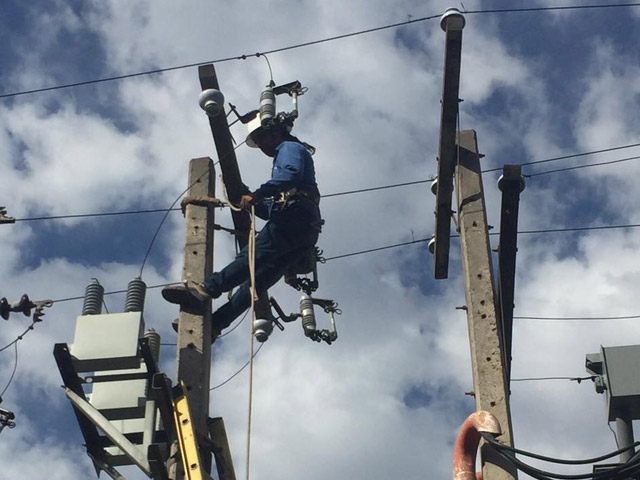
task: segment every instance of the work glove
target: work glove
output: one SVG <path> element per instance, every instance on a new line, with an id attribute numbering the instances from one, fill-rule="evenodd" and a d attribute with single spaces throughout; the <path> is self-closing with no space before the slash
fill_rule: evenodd
<path id="1" fill-rule="evenodd" d="M 240 203 L 239 207 L 243 210 L 250 210 L 251 206 L 255 203 L 256 197 L 252 194 L 246 194 L 241 197 Z"/>

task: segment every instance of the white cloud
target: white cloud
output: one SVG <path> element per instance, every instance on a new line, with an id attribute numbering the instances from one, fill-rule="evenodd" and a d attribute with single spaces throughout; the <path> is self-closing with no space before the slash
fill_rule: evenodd
<path id="1" fill-rule="evenodd" d="M 339 338 L 334 345 L 315 344 L 304 338 L 299 323 L 275 332 L 256 359 L 252 477 L 319 477 L 422 478 L 427 470 L 435 477 L 449 475 L 452 442 L 463 416 L 473 408 L 471 371 L 465 314 L 454 307 L 465 304 L 456 240 L 452 241 L 451 279 L 435 284 L 431 279 L 432 260 L 422 244 L 328 262 L 320 267 L 320 297 L 336 299 L 344 313 L 337 318 Z M 0 115 L 0 191 L 11 215 L 83 213 L 171 203 L 186 186 L 187 160 L 215 154 L 207 119 L 196 103 L 200 88 L 195 67 L 159 75 L 85 87 L 82 94 L 53 94 L 45 101 L 32 95 L 6 104 Z M 294 133 L 318 147 L 316 170 L 323 194 L 423 179 L 435 173 L 444 36 L 436 20 L 268 56 L 277 84 L 299 78 L 310 90 L 300 100 L 301 115 Z M 487 167 L 626 143 L 635 135 L 637 69 L 609 46 L 605 29 L 599 42 L 585 43 L 585 60 L 590 62 L 574 123 L 559 126 L 562 107 L 549 99 L 555 85 L 548 69 L 562 69 L 553 53 L 534 57 L 525 49 L 513 49 L 497 20 L 468 16 L 463 41 L 462 128 L 477 128 Z M 74 12 L 60 5 L 32 25 L 49 25 L 44 35 L 51 43 L 61 31 L 94 30 L 109 66 L 106 74 L 128 73 L 280 47 L 441 11 L 449 4 L 396 3 L 358 2 L 346 6 L 333 2 L 237 2 L 214 7 L 201 1 L 130 3 L 113 1 Z M 584 234 L 580 237 L 520 236 L 515 313 L 542 316 L 633 315 L 637 238 L 634 231 Z M 81 301 L 57 303 L 19 345 L 19 369 L 3 405 L 20 413 L 20 426 L 3 432 L 0 441 L 3 468 L 17 479 L 28 462 L 29 479 L 46 475 L 34 457 L 57 463 L 60 478 L 90 478 L 90 462 L 78 448 L 66 455 L 54 441 L 76 427 L 72 418 L 56 423 L 49 436 L 34 439 L 42 413 L 21 398 L 46 398 L 57 410 L 67 408 L 51 353 L 54 342 L 71 342 Z M 513 383 L 514 438 L 522 448 L 565 457 L 583 457 L 613 449 L 599 398 L 588 382 L 580 383 Z M 327 257 L 429 236 L 433 227 L 434 196 L 423 185 L 324 199 L 321 206 L 327 222 L 319 244 Z M 110 291 L 122 290 L 141 266 L 104 260 L 89 264 L 53 254 L 25 265 L 26 256 L 44 230 L 20 223 L 1 227 L 0 295 L 14 300 L 27 291 L 33 299 L 78 296 L 93 276 Z M 603 345 L 634 341 L 634 323 L 544 323 L 522 320 L 515 323 L 513 376 L 584 375 L 584 355 Z M 531 180 L 522 195 L 520 225 L 524 230 L 604 221 L 632 190 L 635 168 L 601 171 L 612 182 L 600 187 L 606 210 L 590 204 L 588 215 L 576 217 L 586 176 L 566 182 L 560 176 Z M 224 416 L 238 475 L 243 475 L 246 433 L 247 371 L 211 395 L 211 414 Z M 224 96 L 243 112 L 254 108 L 269 72 L 263 58 L 216 64 Z M 150 286 L 180 279 L 184 228 L 178 213 L 161 230 L 169 265 L 148 264 L 143 275 Z M 248 360 L 248 320 L 237 331 L 215 343 L 212 386 L 226 380 Z M 156 288 L 148 291 L 145 321 L 170 343 L 176 338 L 168 325 L 178 309 L 164 304 Z M 38 70 L 42 44 L 31 53 L 19 52 L 25 63 L 9 69 L 12 81 L 27 87 L 59 79 Z M 270 161 L 243 146 L 236 153 L 245 182 L 255 188 L 269 175 Z M 500 198 L 491 176 L 484 177 L 491 224 L 497 225 Z M 287 312 L 298 309 L 299 293 L 280 285 L 271 292 Z M 231 238 L 217 234 L 215 267 L 222 267 L 234 254 Z M 0 347 L 14 339 L 28 319 L 13 316 L 0 331 Z M 0 382 L 14 365 L 10 349 L 0 354 Z M 162 369 L 174 376 L 174 350 L 163 346 Z M 69 226 L 94 228 L 98 219 L 59 222 L 61 232 Z M 632 200 L 619 213 L 621 222 L 638 216 Z M 123 307 L 123 295 L 106 297 L 111 312 Z M 229 212 L 219 211 L 216 220 L 230 227 Z M 243 126 L 231 127 L 236 140 L 245 138 Z M 288 108 L 288 98 L 278 98 L 279 109 Z M 135 245 L 146 245 L 150 238 L 135 238 Z M 7 445 L 24 446 L 18 456 Z M 323 326 L 329 320 L 318 311 Z"/>

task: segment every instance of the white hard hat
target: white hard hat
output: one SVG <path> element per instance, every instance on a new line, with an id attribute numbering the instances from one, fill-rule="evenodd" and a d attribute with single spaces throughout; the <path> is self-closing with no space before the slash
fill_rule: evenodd
<path id="1" fill-rule="evenodd" d="M 274 128 L 280 128 L 287 132 L 291 132 L 293 125 L 293 119 L 291 118 L 287 119 L 279 114 L 275 119 L 269 121 L 268 126 L 263 126 L 259 114 L 257 114 L 254 118 L 247 123 L 248 133 L 246 140 L 247 146 L 254 148 L 259 148 L 252 137 L 254 135 L 260 132 Z"/>
<path id="2" fill-rule="evenodd" d="M 259 114 L 256 115 L 252 120 L 247 123 L 248 133 L 246 140 L 247 146 L 254 148 L 258 148 L 258 145 L 254 141 L 251 135 L 263 129 L 260 118 Z"/>

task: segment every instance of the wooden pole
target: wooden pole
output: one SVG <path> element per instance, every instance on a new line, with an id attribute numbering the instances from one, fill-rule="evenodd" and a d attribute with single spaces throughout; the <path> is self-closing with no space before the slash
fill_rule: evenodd
<path id="1" fill-rule="evenodd" d="M 461 64 L 462 30 L 464 26 L 464 18 L 459 14 L 442 16 L 441 27 L 446 34 L 444 72 L 443 77 L 443 89 L 441 101 L 441 116 L 438 157 L 436 204 L 434 264 L 434 275 L 436 279 L 444 279 L 448 277 L 449 252 L 450 248 L 450 230 L 452 207 L 453 180 L 456 158 L 456 150 L 455 139 L 457 127 L 459 96 L 459 85 Z"/>
<path id="2" fill-rule="evenodd" d="M 497 418 L 502 428 L 503 434 L 497 440 L 507 445 L 513 446 L 508 392 L 506 384 L 502 342 L 496 312 L 496 301 L 484 196 L 478 151 L 476 132 L 472 130 L 459 132 L 459 155 L 456 173 L 456 185 L 462 258 L 471 353 L 476 409 L 490 412 Z M 488 480 L 512 480 L 517 478 L 517 472 L 513 466 L 505 462 L 499 457 L 485 444 L 481 447 L 483 479 Z"/>

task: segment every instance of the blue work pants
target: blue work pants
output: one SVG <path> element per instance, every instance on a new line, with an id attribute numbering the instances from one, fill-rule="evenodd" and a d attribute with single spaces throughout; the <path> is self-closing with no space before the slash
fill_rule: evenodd
<path id="1" fill-rule="evenodd" d="M 319 234 L 319 211 L 315 214 L 307 208 L 301 208 L 296 205 L 291 205 L 273 215 L 256 237 L 255 250 L 255 276 L 256 290 L 260 295 L 280 280 L 289 268 L 297 262 L 316 244 Z M 212 319 L 213 325 L 221 329 L 226 328 L 251 305 L 250 293 L 248 251 L 245 246 L 233 261 L 222 270 L 205 279 L 204 286 L 214 297 L 239 286 L 228 302 L 214 312 Z"/>

